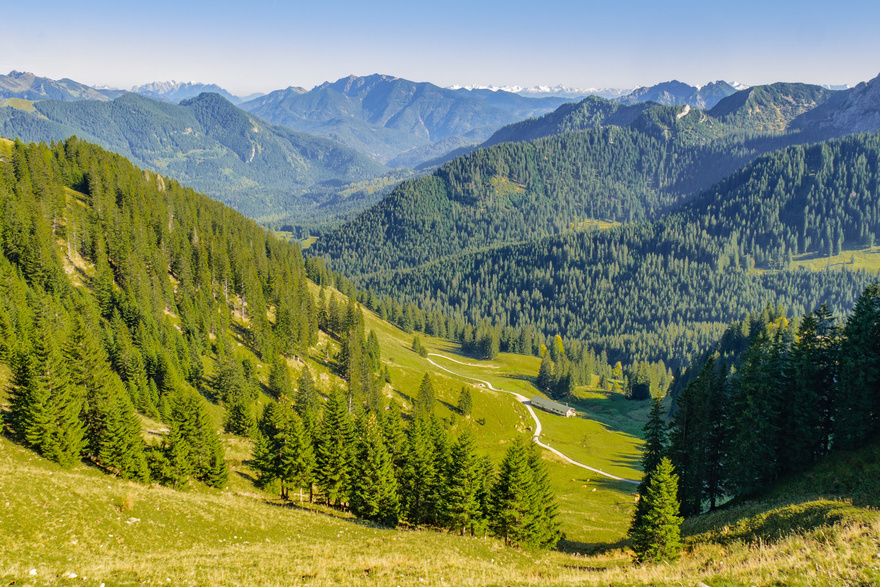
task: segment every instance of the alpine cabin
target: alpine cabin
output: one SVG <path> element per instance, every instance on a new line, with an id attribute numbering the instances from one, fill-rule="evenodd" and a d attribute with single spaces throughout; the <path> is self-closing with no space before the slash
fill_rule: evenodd
<path id="1" fill-rule="evenodd" d="M 539 408 L 545 411 L 556 414 L 568 417 L 574 416 L 576 413 L 575 409 L 558 402 L 553 401 L 539 396 L 536 396 L 531 399 L 531 405 Z"/>

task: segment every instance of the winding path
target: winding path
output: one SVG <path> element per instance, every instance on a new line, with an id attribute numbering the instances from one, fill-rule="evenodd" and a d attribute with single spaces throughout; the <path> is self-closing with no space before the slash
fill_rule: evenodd
<path id="1" fill-rule="evenodd" d="M 479 382 L 491 390 L 511 394 L 521 403 L 525 406 L 535 423 L 535 427 L 532 440 L 539 446 L 555 454 L 567 462 L 571 464 L 593 472 L 610 479 L 638 485 L 640 481 L 623 478 L 607 473 L 574 460 L 546 444 L 540 442 L 539 437 L 542 430 L 542 425 L 529 399 L 518 393 L 494 387 L 490 382 L 457 373 L 433 361 L 430 357 L 438 357 L 459 364 L 467 366 L 482 366 L 469 363 L 465 363 L 449 357 L 435 353 L 428 353 L 427 361 L 436 367 L 455 376 Z"/>

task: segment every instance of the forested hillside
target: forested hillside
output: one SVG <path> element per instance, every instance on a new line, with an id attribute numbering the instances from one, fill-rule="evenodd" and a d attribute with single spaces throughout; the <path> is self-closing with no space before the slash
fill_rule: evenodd
<path id="1" fill-rule="evenodd" d="M 656 219 L 692 194 L 711 185 L 772 145 L 772 139 L 750 142 L 722 141 L 704 146 L 690 146 L 683 141 L 664 138 L 662 131 L 646 132 L 630 128 L 610 127 L 567 133 L 530 142 L 506 143 L 480 150 L 444 165 L 434 174 L 403 183 L 380 203 L 321 238 L 314 246 L 314 255 L 324 255 L 333 268 L 352 276 L 383 270 L 411 267 L 450 255 L 582 229 L 598 221 L 614 223 L 628 223 Z"/>
<path id="2" fill-rule="evenodd" d="M 511 326 L 532 325 L 545 337 L 558 333 L 567 338 L 586 340 L 607 350 L 610 358 L 664 360 L 674 365 L 700 351 L 718 337 L 727 322 L 777 302 L 801 314 L 806 300 L 825 301 L 838 314 L 850 307 L 870 276 L 849 271 L 820 273 L 787 270 L 793 256 L 807 253 L 829 255 L 847 247 L 870 246 L 879 230 L 878 199 L 880 140 L 877 135 L 861 135 L 837 141 L 806 147 L 794 147 L 762 157 L 724 180 L 691 204 L 662 220 L 599 231 L 584 231 L 422 263 L 413 269 L 393 270 L 395 257 L 377 258 L 374 272 L 357 278 L 360 285 L 418 303 L 425 309 Z M 434 232 L 443 235 L 441 221 L 436 221 Z"/>
<path id="3" fill-rule="evenodd" d="M 127 478 L 144 480 L 148 478 L 178 486 L 191 477 L 217 487 L 225 483 L 226 466 L 204 395 L 228 405 L 244 397 L 244 386 L 227 387 L 205 378 L 205 369 L 222 371 L 221 365 L 233 364 L 232 312 L 248 317 L 246 331 L 238 333 L 253 350 L 266 358 L 308 347 L 317 336 L 317 319 L 298 250 L 268 236 L 262 229 L 230 209 L 174 182 L 136 168 L 122 158 L 72 138 L 53 147 L 3 143 L 0 168 L 2 256 L 0 260 L 4 303 L 0 306 L 2 362 L 12 366 L 13 378 L 5 420 L 14 437 L 52 460 L 68 465 L 84 457 L 103 468 Z M 144 446 L 135 411 L 168 424 L 170 434 L 160 445 Z M 268 321 L 266 308 L 274 307 L 275 323 Z"/>
<path id="4" fill-rule="evenodd" d="M 0 335 L 0 374 L 9 381 L 0 398 L 3 431 L 19 444 L 68 469 L 83 460 L 108 473 L 133 481 L 159 483 L 180 489 L 200 484 L 225 489 L 229 472 L 217 425 L 229 434 L 253 440 L 250 467 L 259 488 L 278 488 L 286 500 L 290 489 L 307 490 L 310 500 L 394 528 L 399 520 L 475 534 L 489 531 L 511 544 L 550 548 L 561 538 L 553 487 L 535 446 L 519 438 L 511 444 L 498 470 L 488 456 L 478 456 L 470 425 L 449 432 L 456 419 L 440 420 L 434 383 L 427 372 L 410 396 L 387 387 L 390 377 L 375 330 L 366 330 L 364 312 L 355 300 L 321 290 L 315 299 L 298 247 L 275 238 L 233 210 L 88 143 L 73 139 L 50 146 L 0 142 Z M 320 386 L 305 362 L 322 337 Z M 144 440 L 142 423 L 162 423 Z M 468 417 L 472 408 L 463 404 L 452 413 Z M 408 403 L 406 418 L 394 398 L 398 395 Z"/>
<path id="5" fill-rule="evenodd" d="M 134 94 L 126 94 L 110 102 L 83 101 L 77 102 L 43 101 L 34 104 L 35 112 L 31 113 L 7 107 L 0 109 L 0 134 L 11 139 L 18 138 L 24 141 L 58 141 L 74 135 L 101 145 L 130 159 L 137 164 L 191 185 L 253 218 L 271 215 L 302 216 L 328 200 L 321 185 L 327 183 L 338 186 L 380 176 L 386 169 L 360 153 L 334 142 L 270 125 L 240 110 L 217 94 L 204 94 L 176 105 L 156 101 Z M 308 196 L 313 190 L 317 193 L 314 199 Z"/>
<path id="6" fill-rule="evenodd" d="M 880 306 L 880 286 L 875 282 L 866 287 L 844 321 L 824 304 L 803 314 L 795 325 L 783 315 L 769 315 L 746 326 L 737 323 L 724 335 L 728 340 L 736 338 L 745 351 L 733 356 L 713 352 L 703 364 L 695 364 L 695 376 L 675 400 L 676 411 L 670 430 L 669 452 L 681 477 L 679 489 L 683 515 L 694 515 L 733 496 L 749 497 L 764 493 L 787 475 L 801 472 L 832 453 L 860 448 L 880 431 L 880 395 L 878 389 Z M 846 491 L 861 492 L 845 477 L 836 485 Z"/>
<path id="7" fill-rule="evenodd" d="M 795 131 L 792 126 L 799 116 L 829 99 L 834 92 L 806 84 L 775 84 L 747 89 L 723 99 L 711 112 L 644 102 L 628 106 L 592 96 L 576 104 L 565 104 L 550 114 L 502 128 L 482 148 L 449 161 L 431 175 L 402 184 L 381 203 L 322 238 L 314 247 L 315 254 L 326 254 L 335 268 L 352 277 L 386 268 L 406 268 L 447 255 L 550 236 L 599 222 L 626 223 L 657 219 L 763 153 L 823 138 L 817 129 Z"/>

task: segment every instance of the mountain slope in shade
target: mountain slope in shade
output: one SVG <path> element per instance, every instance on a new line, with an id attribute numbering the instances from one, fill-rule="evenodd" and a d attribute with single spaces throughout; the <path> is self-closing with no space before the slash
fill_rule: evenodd
<path id="1" fill-rule="evenodd" d="M 716 81 L 699 88 L 674 80 L 669 82 L 665 82 L 654 86 L 638 88 L 628 95 L 615 99 L 616 102 L 630 105 L 650 101 L 665 105 L 686 105 L 702 109 L 708 109 L 713 107 L 722 99 L 735 93 L 736 89 L 726 82 L 722 81 Z"/>
<path id="2" fill-rule="evenodd" d="M 10 108 L 0 108 L 0 130 L 4 136 L 29 141 L 59 140 L 74 135 L 93 142 L 126 156 L 137 164 L 175 178 L 200 190 L 252 217 L 258 218 L 312 208 L 321 203 L 301 198 L 315 187 L 328 184 L 339 186 L 381 175 L 385 168 L 361 154 L 335 142 L 271 125 L 237 108 L 217 94 L 204 94 L 176 105 L 157 101 L 135 94 L 128 93 L 110 102 L 84 101 L 76 102 L 36 101 L 33 114 Z"/>
<path id="3" fill-rule="evenodd" d="M 0 75 L 0 100 L 12 98 L 32 101 L 49 99 L 64 101 L 91 100 L 105 101 L 109 99 L 93 88 L 66 78 L 59 80 L 54 80 L 26 72 L 11 71 L 8 75 Z"/>
<path id="4" fill-rule="evenodd" d="M 490 105 L 506 110 L 518 118 L 524 119 L 542 115 L 551 112 L 566 103 L 574 101 L 570 98 L 554 96 L 550 97 L 529 97 L 506 91 L 477 88 L 471 89 L 459 88 L 454 90 L 460 94 L 478 98 Z"/>
<path id="5" fill-rule="evenodd" d="M 515 120 L 516 116 L 481 99 L 426 83 L 418 83 L 386 75 L 372 75 L 365 77 L 350 76 L 332 83 L 327 82 L 307 92 L 299 88 L 288 88 L 242 104 L 243 108 L 272 123 L 334 139 L 359 150 L 380 161 L 387 161 L 408 150 L 485 127 L 498 128 Z"/>
<path id="6" fill-rule="evenodd" d="M 803 114 L 793 121 L 791 127 L 824 136 L 843 136 L 851 134 L 880 130 L 880 75 L 870 81 L 859 84 L 853 88 L 837 92 L 823 104 Z"/>

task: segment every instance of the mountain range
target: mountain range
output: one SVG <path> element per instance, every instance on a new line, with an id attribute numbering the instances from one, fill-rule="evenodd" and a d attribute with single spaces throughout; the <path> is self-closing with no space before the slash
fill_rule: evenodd
<path id="1" fill-rule="evenodd" d="M 12 70 L 8 75 L 0 75 L 0 100 L 16 99 L 32 101 L 41 100 L 59 100 L 64 101 L 91 100 L 104 101 L 109 99 L 98 91 L 88 86 L 66 78 L 57 80 L 37 76 L 29 72 L 20 72 Z"/>
<path id="2" fill-rule="evenodd" d="M 674 80 L 653 86 L 638 88 L 629 94 L 615 99 L 618 103 L 627 104 L 633 104 L 650 101 L 665 105 L 687 105 L 702 109 L 709 109 L 716 105 L 722 99 L 733 94 L 737 91 L 733 86 L 723 81 L 713 82 L 699 88 Z"/>
<path id="3" fill-rule="evenodd" d="M 420 83 L 385 75 L 376 74 L 364 77 L 353 76 L 322 84 L 309 91 L 293 86 L 241 104 L 242 108 L 275 124 L 333 139 L 365 153 L 381 162 L 388 162 L 409 150 L 422 148 L 441 141 L 458 145 L 479 143 L 500 127 L 521 118 L 553 110 L 563 101 L 558 98 L 536 101 L 510 94 L 478 93 L 450 90 L 425 82 Z"/>
<path id="4" fill-rule="evenodd" d="M 203 191 L 254 218 L 258 218 L 307 210 L 324 202 L 303 197 L 312 190 L 324 194 L 326 183 L 337 187 L 382 175 L 387 169 L 366 156 L 339 143 L 270 124 L 237 108 L 218 94 L 202 94 L 178 105 L 156 101 L 131 92 L 110 101 L 89 101 L 66 102 L 50 100 L 33 103 L 33 113 L 8 107 L 0 109 L 0 132 L 3 136 L 28 141 L 56 141 L 74 135 L 119 153 L 140 165 L 169 176 Z"/>
<path id="5" fill-rule="evenodd" d="M 864 226 L 839 217 L 798 220 L 797 206 L 806 205 L 806 217 L 845 206 L 806 202 L 809 174 L 790 178 L 767 171 L 794 159 L 808 161 L 814 174 L 817 149 L 772 156 L 783 148 L 832 139 L 857 132 L 880 130 L 880 78 L 839 93 L 816 86 L 780 83 L 751 88 L 730 95 L 708 111 L 649 103 L 627 105 L 594 97 L 563 106 L 550 114 L 503 128 L 480 149 L 447 162 L 430 175 L 404 182 L 379 204 L 320 238 L 309 251 L 366 288 L 433 308 L 510 325 L 535 324 L 545 333 L 597 340 L 632 359 L 666 356 L 687 356 L 711 339 L 731 316 L 714 314 L 712 332 L 687 321 L 707 313 L 687 306 L 663 320 L 672 330 L 647 332 L 627 339 L 635 322 L 648 324 L 646 317 L 622 319 L 599 313 L 584 321 L 570 305 L 563 315 L 550 316 L 540 301 L 582 303 L 584 291 L 591 291 L 591 301 L 613 306 L 606 292 L 627 291 L 637 298 L 657 296 L 650 306 L 660 312 L 663 288 L 636 294 L 634 282 L 617 282 L 614 269 L 598 275 L 580 259 L 589 259 L 603 267 L 633 263 L 627 252 L 640 251 L 647 255 L 630 267 L 644 281 L 653 273 L 640 263 L 672 263 L 662 258 L 679 249 L 688 259 L 705 258 L 704 281 L 723 287 L 740 288 L 726 306 L 742 308 L 772 297 L 770 290 L 797 300 L 796 287 L 826 287 L 818 283 L 794 286 L 792 275 L 778 277 L 784 282 L 758 285 L 747 275 L 754 265 L 776 269 L 785 266 L 786 257 L 806 253 L 824 255 L 837 254 L 845 243 L 858 244 L 879 232 L 870 198 L 858 206 Z M 744 198 L 743 182 L 754 188 L 779 182 L 783 194 L 794 181 L 805 190 L 783 215 L 768 194 L 750 204 L 760 211 L 738 229 L 731 225 L 709 252 L 685 235 L 711 234 L 725 218 L 709 212 L 696 222 L 675 212 L 710 188 L 716 201 L 701 200 L 702 210 L 719 208 L 728 197 Z M 867 159 L 869 176 L 876 166 L 874 138 L 839 146 L 832 143 L 822 149 L 840 149 L 838 159 L 845 170 L 860 156 Z M 734 257 L 746 273 L 724 287 L 725 268 Z M 675 342 L 675 332 L 691 331 L 693 345 Z M 591 236 L 597 228 L 617 224 L 628 225 L 608 232 L 609 236 Z M 673 240 L 654 239 L 672 223 L 676 217 Z M 702 286 L 688 281 L 675 267 L 682 288 L 699 290 Z M 736 171 L 756 159 L 765 163 L 745 174 Z M 779 217 L 783 228 L 773 228 L 768 219 Z M 836 307 L 842 309 L 853 300 L 839 300 Z M 650 261 L 650 250 L 657 251 L 658 259 Z M 608 289 L 595 289 L 603 279 Z"/>
<path id="6" fill-rule="evenodd" d="M 136 93 L 151 98 L 177 104 L 184 100 L 193 98 L 203 93 L 217 93 L 235 105 L 241 104 L 245 100 L 253 99 L 263 94 L 251 95 L 243 98 L 232 94 L 215 84 L 208 84 L 196 82 L 178 82 L 173 80 L 166 82 L 155 82 L 134 86 L 128 90 L 109 88 L 98 89 L 100 92 L 109 98 L 113 99 L 127 92 Z"/>

